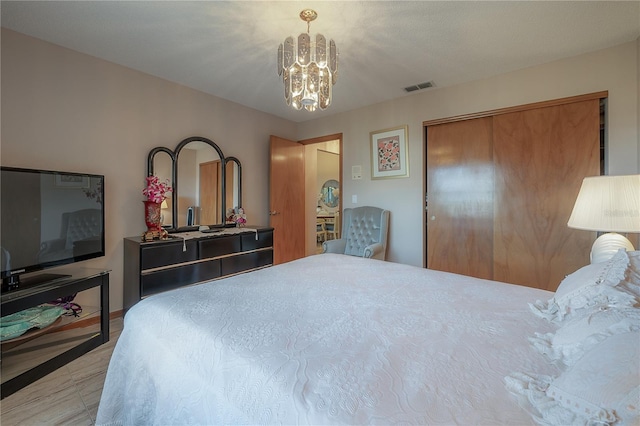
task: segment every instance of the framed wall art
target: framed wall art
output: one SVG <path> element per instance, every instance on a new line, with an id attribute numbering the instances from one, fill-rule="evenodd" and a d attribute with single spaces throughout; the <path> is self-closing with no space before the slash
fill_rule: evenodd
<path id="1" fill-rule="evenodd" d="M 408 128 L 406 125 L 398 127 L 370 132 L 371 145 L 372 167 L 372 179 L 396 178 L 409 176 L 408 165 Z"/>

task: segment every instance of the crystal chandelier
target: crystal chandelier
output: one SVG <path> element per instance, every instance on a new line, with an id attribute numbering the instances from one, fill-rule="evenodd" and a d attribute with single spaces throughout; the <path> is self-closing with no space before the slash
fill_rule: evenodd
<path id="1" fill-rule="evenodd" d="M 292 105 L 297 110 L 304 108 L 309 111 L 314 111 L 318 108 L 324 110 L 331 104 L 332 86 L 337 80 L 337 49 L 334 41 L 330 40 L 328 46 L 326 38 L 322 34 L 317 34 L 313 42 L 309 34 L 310 22 L 317 18 L 317 13 L 310 9 L 305 9 L 299 15 L 302 20 L 307 22 L 307 34 L 303 33 L 298 36 L 297 48 L 294 38 L 290 36 L 278 47 L 278 74 L 283 76 L 284 86 L 284 94 L 288 105 Z"/>

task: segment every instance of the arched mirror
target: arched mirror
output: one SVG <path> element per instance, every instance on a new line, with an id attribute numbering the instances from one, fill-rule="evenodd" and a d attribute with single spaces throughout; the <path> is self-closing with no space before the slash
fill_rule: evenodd
<path id="1" fill-rule="evenodd" d="M 162 182 L 168 182 L 173 189 L 175 180 L 174 169 L 175 157 L 173 151 L 164 147 L 159 147 L 153 149 L 148 156 L 148 163 L 147 167 L 148 171 L 148 176 L 153 175 L 157 176 Z M 173 213 L 172 213 L 173 201 L 171 197 L 165 200 L 161 206 L 161 225 L 165 228 L 173 228 Z"/>
<path id="2" fill-rule="evenodd" d="M 226 165 L 226 179 L 225 202 L 227 212 L 231 209 L 237 209 L 238 207 L 242 207 L 241 178 L 242 170 L 240 161 L 234 157 L 228 157 L 225 159 Z M 224 216 L 229 217 L 228 212 Z M 234 223 L 233 221 L 228 223 Z"/>
<path id="3" fill-rule="evenodd" d="M 175 153 L 176 160 L 175 164 L 176 172 L 175 195 L 174 199 L 176 204 L 175 215 L 175 222 L 178 229 L 186 227 L 205 225 L 224 225 L 225 160 L 221 150 L 214 142 L 205 138 L 194 137 L 183 140 L 177 147 Z"/>
<path id="4" fill-rule="evenodd" d="M 235 157 L 225 158 L 220 148 L 212 141 L 206 138 L 195 136 L 181 141 L 174 151 L 163 147 L 154 148 L 148 155 L 147 175 L 157 175 L 162 181 L 169 180 L 173 188 L 171 196 L 161 207 L 161 217 L 163 226 L 171 232 L 195 229 L 200 226 L 225 226 L 225 208 L 233 208 L 242 206 L 241 181 L 241 162 Z"/>
<path id="5" fill-rule="evenodd" d="M 331 179 L 326 181 L 323 185 L 321 189 L 321 204 L 329 209 L 334 209 L 338 207 L 339 203 L 339 181 Z"/>

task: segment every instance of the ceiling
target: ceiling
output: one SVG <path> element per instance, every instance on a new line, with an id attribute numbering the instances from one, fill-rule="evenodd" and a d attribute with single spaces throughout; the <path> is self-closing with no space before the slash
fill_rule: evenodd
<path id="1" fill-rule="evenodd" d="M 314 119 L 402 97 L 483 78 L 633 41 L 640 36 L 640 1 L 513 1 L 505 2 L 483 1 L 93 1 L 4 1 L 0 3 L 1 25 L 10 29 L 159 77 L 296 122 Z M 326 111 L 295 111 L 285 103 L 282 83 L 276 71 L 276 52 L 285 37 L 306 32 L 306 24 L 298 16 L 303 8 L 314 8 L 319 16 L 311 25 L 311 34 L 321 33 L 336 42 L 339 52 L 338 80 L 333 89 L 333 103 Z M 434 87 L 406 94 L 403 87 L 433 81 Z"/>

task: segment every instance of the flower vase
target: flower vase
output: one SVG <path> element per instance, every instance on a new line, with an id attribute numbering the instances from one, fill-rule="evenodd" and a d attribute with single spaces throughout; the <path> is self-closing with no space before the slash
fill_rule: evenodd
<path id="1" fill-rule="evenodd" d="M 162 230 L 160 222 L 161 220 L 161 203 L 157 203 L 152 201 L 144 201 L 145 209 L 145 222 L 149 232 L 158 231 Z"/>

